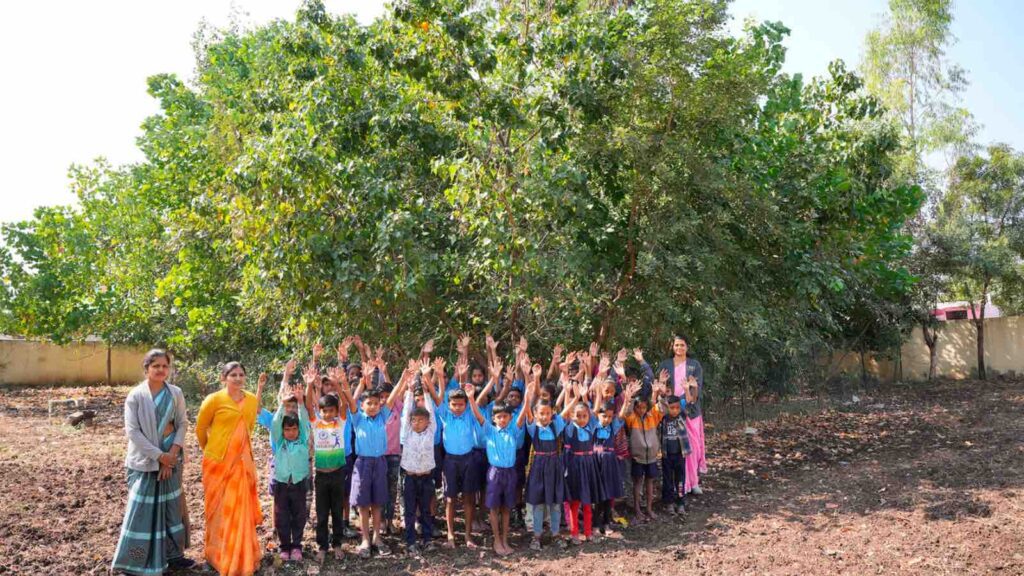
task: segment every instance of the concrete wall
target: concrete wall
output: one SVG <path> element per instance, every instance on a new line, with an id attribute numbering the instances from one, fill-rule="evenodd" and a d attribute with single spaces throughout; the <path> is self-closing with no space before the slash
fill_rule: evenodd
<path id="1" fill-rule="evenodd" d="M 958 379 L 968 378 L 976 375 L 977 363 L 976 329 L 972 320 L 944 321 L 939 328 L 936 358 L 936 376 Z M 1024 374 L 1024 316 L 1009 316 L 985 320 L 985 354 L 986 368 L 990 375 L 1003 374 Z M 929 351 L 918 326 L 901 348 L 902 376 L 903 380 L 922 380 L 927 378 L 929 363 Z M 868 372 L 883 381 L 891 381 L 900 377 L 899 367 L 892 359 L 870 357 L 866 361 Z M 860 356 L 852 352 L 846 355 L 837 355 L 833 361 L 839 373 L 860 374 Z"/>
<path id="2" fill-rule="evenodd" d="M 0 384 L 34 385 L 87 384 L 103 383 L 106 379 L 107 346 L 101 342 L 85 342 L 62 346 L 46 342 L 18 340 L 0 340 Z M 111 351 L 111 370 L 113 383 L 132 383 L 143 380 L 141 362 L 146 350 L 126 347 L 114 347 Z"/>

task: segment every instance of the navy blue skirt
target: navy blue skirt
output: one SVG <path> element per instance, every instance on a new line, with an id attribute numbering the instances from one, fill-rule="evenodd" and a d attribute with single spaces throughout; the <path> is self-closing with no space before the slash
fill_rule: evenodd
<path id="1" fill-rule="evenodd" d="M 565 472 L 561 455 L 557 454 L 550 454 L 536 455 L 529 469 L 526 494 L 526 502 L 532 505 L 562 505 L 565 501 Z"/>
<path id="2" fill-rule="evenodd" d="M 598 466 L 600 473 L 605 500 L 623 498 L 625 495 L 623 474 L 619 459 L 614 451 L 609 450 L 602 453 L 598 454 Z"/>
<path id="3" fill-rule="evenodd" d="M 569 501 L 579 501 L 583 504 L 596 504 L 606 500 L 601 473 L 598 466 L 597 456 L 594 454 L 578 455 L 570 453 L 566 455 L 567 462 L 566 483 Z"/>

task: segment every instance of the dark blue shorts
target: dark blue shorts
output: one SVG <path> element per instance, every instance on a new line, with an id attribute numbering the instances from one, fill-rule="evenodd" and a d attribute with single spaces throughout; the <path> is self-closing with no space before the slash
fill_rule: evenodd
<path id="1" fill-rule="evenodd" d="M 435 467 L 432 473 L 435 489 L 436 490 L 442 489 L 443 485 L 443 473 L 445 456 L 446 454 L 444 450 L 443 443 L 438 443 L 434 445 L 434 451 Z"/>
<path id="2" fill-rule="evenodd" d="M 352 487 L 349 502 L 351 506 L 359 507 L 374 506 L 382 506 L 389 501 L 388 480 L 388 463 L 385 457 L 366 457 L 360 456 L 356 460 L 352 478 Z"/>
<path id="3" fill-rule="evenodd" d="M 488 471 L 485 498 L 485 506 L 490 509 L 505 508 L 512 508 L 516 506 L 518 501 L 517 490 L 517 473 L 514 467 L 503 468 L 490 466 Z"/>
<path id="4" fill-rule="evenodd" d="M 444 495 L 449 498 L 453 498 L 463 494 L 472 494 L 480 491 L 480 483 L 478 462 L 472 451 L 462 455 L 446 454 L 444 461 Z"/>
<path id="5" fill-rule="evenodd" d="M 659 467 L 657 462 L 643 464 L 633 460 L 631 470 L 631 477 L 634 479 L 646 478 L 651 479 L 655 479 L 660 478 L 661 475 Z"/>

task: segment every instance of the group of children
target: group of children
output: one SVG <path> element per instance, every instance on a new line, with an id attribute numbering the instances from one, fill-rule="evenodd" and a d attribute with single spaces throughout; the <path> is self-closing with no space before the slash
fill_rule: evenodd
<path id="1" fill-rule="evenodd" d="M 595 526 L 602 535 L 612 532 L 616 523 L 629 524 L 615 512 L 616 503 L 626 496 L 626 479 L 632 480 L 633 523 L 653 521 L 654 480 L 662 476 L 662 502 L 671 515 L 685 512 L 684 495 L 699 492 L 696 475 L 687 481 L 687 468 L 703 467 L 703 433 L 699 434 L 700 467 L 688 466 L 691 432 L 703 384 L 699 362 L 683 357 L 681 370 L 667 359 L 657 378 L 639 349 L 632 351 L 638 367 L 625 367 L 629 353 L 623 349 L 613 358 L 593 344 L 589 350 L 567 353 L 557 346 L 548 370 L 530 360 L 525 339 L 521 339 L 507 367 L 497 354 L 497 343 L 487 335 L 483 362 L 471 365 L 468 335 L 457 340 L 458 358 L 449 379 L 444 358 L 432 358 L 433 341 L 425 343 L 418 358 L 408 361 L 396 383 L 390 380 L 382 348 L 374 351 L 357 337 L 346 338 L 338 348 L 338 365 L 321 374 L 318 364 L 323 348 L 317 345 L 299 384 L 293 385 L 294 359 L 285 366 L 276 412 L 263 411 L 259 421 L 271 430 L 271 489 L 281 561 L 302 561 L 302 532 L 308 518 L 308 497 L 312 483 L 316 514 L 317 560 L 322 562 L 330 550 L 343 559 L 342 538 L 355 535 L 348 525 L 351 506 L 358 510 L 361 542 L 356 551 L 360 557 L 392 554 L 381 536 L 394 530 L 400 492 L 406 550 L 415 555 L 432 550 L 438 490 L 444 498 L 447 547 L 456 546 L 456 511 L 460 503 L 464 512 L 464 545 L 475 549 L 473 534 L 484 528 L 477 515 L 487 513 L 496 554 L 511 554 L 510 529 L 514 523 L 532 531 L 531 549 L 540 550 L 546 525 L 554 543 L 561 548 L 593 539 Z M 363 364 L 349 363 L 349 349 L 355 344 Z M 560 535 L 563 517 L 568 526 L 569 539 Z"/>

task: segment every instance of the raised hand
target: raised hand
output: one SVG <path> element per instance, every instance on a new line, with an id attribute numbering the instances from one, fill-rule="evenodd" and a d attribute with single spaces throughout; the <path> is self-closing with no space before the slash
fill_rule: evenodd
<path id="1" fill-rule="evenodd" d="M 266 372 L 262 372 L 259 376 L 257 385 L 258 395 L 261 393 L 268 380 L 268 375 Z"/>
<path id="2" fill-rule="evenodd" d="M 601 378 L 607 375 L 610 367 L 610 358 L 607 353 L 602 355 L 599 363 L 598 370 L 598 374 Z"/>
<path id="3" fill-rule="evenodd" d="M 621 378 L 626 378 L 625 368 L 622 363 L 618 363 L 613 366 L 615 373 Z"/>
<path id="4" fill-rule="evenodd" d="M 637 394 L 641 388 L 641 383 L 638 381 L 630 384 L 626 387 L 626 395 L 631 398 Z"/>
<path id="5" fill-rule="evenodd" d="M 441 357 L 436 357 L 433 361 L 433 369 L 435 373 L 435 376 L 440 377 L 443 373 L 446 366 L 446 360 Z"/>
<path id="6" fill-rule="evenodd" d="M 491 364 L 490 369 L 490 373 L 492 378 L 496 381 L 500 379 L 503 367 L 503 363 L 501 359 L 496 359 L 494 363 Z"/>
<path id="7" fill-rule="evenodd" d="M 525 354 L 528 349 L 528 342 L 526 336 L 521 336 L 517 346 L 518 350 Z"/>
<path id="8" fill-rule="evenodd" d="M 559 362 L 561 358 L 562 354 L 564 350 L 564 346 L 561 344 L 556 344 L 553 349 L 552 354 L 552 358 L 553 362 Z"/>
<path id="9" fill-rule="evenodd" d="M 485 341 L 487 349 L 492 352 L 492 353 L 496 351 L 497 347 L 497 342 L 490 333 L 485 333 Z"/>
<path id="10" fill-rule="evenodd" d="M 435 339 L 431 338 L 425 342 L 421 348 L 420 355 L 429 357 L 429 355 L 433 352 L 434 348 L 434 340 Z"/>
<path id="11" fill-rule="evenodd" d="M 510 362 L 505 368 L 504 378 L 507 382 L 511 382 L 514 380 L 515 372 L 515 366 L 514 362 Z"/>
<path id="12" fill-rule="evenodd" d="M 643 351 L 641 348 L 634 348 L 633 351 L 633 355 L 637 362 L 642 363 L 644 362 Z"/>
<path id="13" fill-rule="evenodd" d="M 319 388 L 318 384 L 318 371 L 314 362 L 310 362 L 303 372 L 303 380 L 307 386 L 314 386 Z"/>
<path id="14" fill-rule="evenodd" d="M 460 383 L 467 381 L 467 375 L 469 366 L 468 361 L 464 358 L 460 358 L 456 363 L 455 367 L 456 373 L 457 378 Z"/>
<path id="15" fill-rule="evenodd" d="M 600 351 L 600 345 L 596 342 L 592 342 L 589 347 L 589 353 L 590 357 L 597 357 Z"/>
<path id="16" fill-rule="evenodd" d="M 543 367 L 538 363 L 533 365 L 531 373 L 535 381 L 539 381 L 543 373 Z"/>
<path id="17" fill-rule="evenodd" d="M 663 384 L 668 382 L 669 378 L 669 373 L 666 369 L 662 369 L 659 374 L 657 381 Z"/>
<path id="18" fill-rule="evenodd" d="M 318 361 L 323 351 L 323 347 L 320 342 L 316 342 L 312 348 L 312 356 L 314 362 Z"/>
<path id="19" fill-rule="evenodd" d="M 297 361 L 295 358 L 291 358 L 286 362 L 284 369 L 284 381 L 289 381 L 291 376 L 294 372 L 297 366 Z"/>

